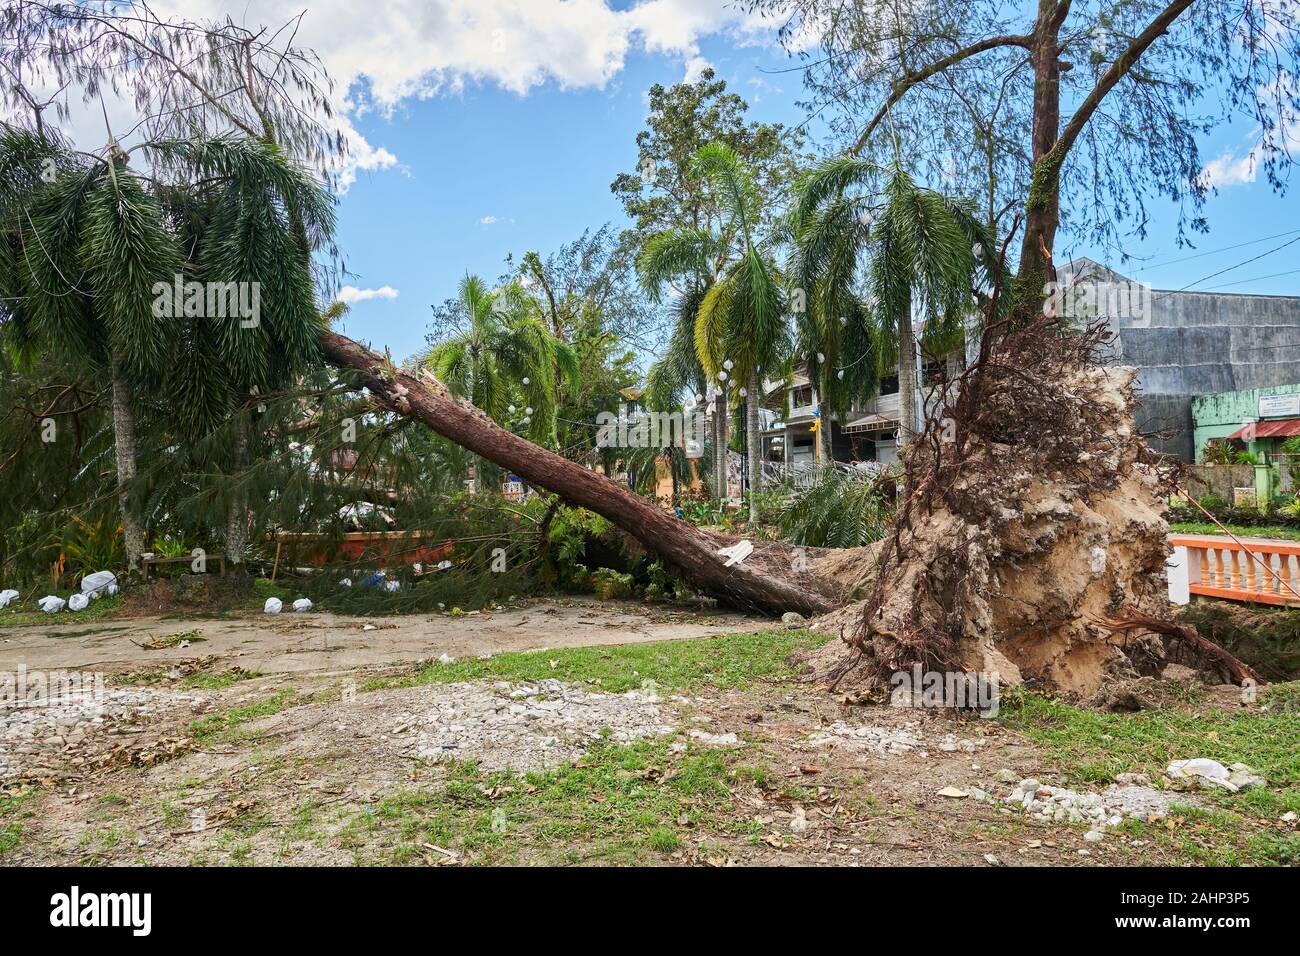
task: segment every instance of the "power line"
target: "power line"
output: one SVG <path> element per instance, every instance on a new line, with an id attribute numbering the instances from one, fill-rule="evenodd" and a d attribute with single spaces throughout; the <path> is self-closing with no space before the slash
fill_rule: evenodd
<path id="1" fill-rule="evenodd" d="M 1153 301 L 1181 292 L 1189 291 L 1192 287 L 1232 271 L 1245 265 L 1263 258 L 1300 241 L 1300 235 L 1260 254 L 1194 281 L 1179 289 L 1170 291 L 1154 297 Z"/>
<path id="2" fill-rule="evenodd" d="M 1295 269 L 1287 271 L 1245 280 L 1238 280 L 1230 283 L 1222 284 L 1219 288 L 1226 288 L 1231 286 L 1250 283 L 1300 273 L 1300 269 Z"/>
<path id="3" fill-rule="evenodd" d="M 1300 228 L 1227 246 L 1153 264 L 1142 267 L 1139 272 L 1143 272 L 1173 264 L 1180 263 L 1263 242 L 1300 232 Z"/>

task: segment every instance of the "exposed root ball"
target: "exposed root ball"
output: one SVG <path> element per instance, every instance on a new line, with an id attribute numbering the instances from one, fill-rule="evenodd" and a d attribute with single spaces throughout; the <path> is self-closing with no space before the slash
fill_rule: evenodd
<path id="1" fill-rule="evenodd" d="M 1097 367 L 1090 359 L 1104 333 L 1095 329 L 1076 336 L 1037 328 L 1004 337 L 995 347 L 985 340 L 982 355 L 952 391 L 957 397 L 932 421 L 906 458 L 905 490 L 894 532 L 881 546 L 870 597 L 819 619 L 818 627 L 839 632 L 851 646 L 831 644 L 819 662 L 836 682 L 887 684 L 891 675 L 919 663 L 924 670 L 996 673 L 1004 686 L 1029 681 L 1082 695 L 1094 694 L 1108 674 L 1154 673 L 1163 661 L 1162 644 L 1134 631 L 1116 633 L 1104 625 L 1124 609 L 1167 618 L 1165 497 L 1155 461 L 1133 423 L 1135 369 Z"/>

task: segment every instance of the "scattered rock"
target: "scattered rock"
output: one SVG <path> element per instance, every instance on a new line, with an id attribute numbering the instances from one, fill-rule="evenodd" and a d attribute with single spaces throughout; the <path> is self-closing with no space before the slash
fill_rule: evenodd
<path id="1" fill-rule="evenodd" d="M 796 612 L 791 611 L 783 614 L 781 618 L 781 623 L 788 629 L 794 630 L 802 628 L 806 626 L 806 618 L 802 615 Z"/>
<path id="2" fill-rule="evenodd" d="M 1234 763 L 1229 768 L 1216 761 L 1205 758 L 1171 761 L 1166 770 L 1166 775 L 1175 785 L 1188 788 L 1207 787 L 1222 789 L 1232 792 L 1268 785 L 1266 779 L 1254 772 L 1252 768 L 1242 763 Z"/>
<path id="3" fill-rule="evenodd" d="M 952 786 L 947 786 L 937 792 L 937 795 L 955 799 L 968 797 L 968 791 Z"/>
<path id="4" fill-rule="evenodd" d="M 1018 804 L 1026 812 L 1042 820 L 1066 824 L 1087 823 L 1095 830 L 1117 826 L 1127 819 L 1147 820 L 1154 816 L 1163 816 L 1169 811 L 1169 798 L 1163 792 L 1147 787 L 1113 785 L 1100 794 L 1083 793 L 1065 788 L 1045 786 L 1032 778 L 1021 781 L 1002 802 L 1014 805 Z"/>
<path id="5" fill-rule="evenodd" d="M 736 746 L 740 744 L 738 736 L 733 732 L 718 734 L 713 734 L 698 730 L 690 730 L 689 736 L 707 745 L 714 746 Z"/>

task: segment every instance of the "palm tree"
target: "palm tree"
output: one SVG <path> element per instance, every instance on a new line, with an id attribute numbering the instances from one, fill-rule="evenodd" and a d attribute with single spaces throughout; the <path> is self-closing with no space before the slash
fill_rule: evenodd
<path id="1" fill-rule="evenodd" d="M 143 394 L 162 396 L 169 410 L 168 423 L 178 436 L 193 439 L 227 426 L 231 432 L 224 451 L 234 473 L 247 466 L 250 449 L 248 395 L 289 385 L 294 374 L 315 364 L 324 323 L 314 305 L 311 252 L 333 229 L 333 201 L 315 179 L 287 161 L 276 147 L 259 140 L 210 139 L 149 141 L 137 147 L 152 158 L 152 176 L 130 168 L 127 153 L 112 149 L 104 160 L 66 152 L 23 131 L 8 130 L 0 140 L 0 165 L 31 169 L 30 159 L 43 155 L 41 176 L 24 179 L 22 215 L 14 218 L 12 204 L 2 213 L 14 266 L 7 271 L 5 338 L 20 352 L 41 346 L 85 366 L 106 369 L 111 386 L 118 499 L 129 571 L 135 571 L 144 545 L 144 526 L 139 502 L 137 412 Z M 195 310 L 179 309 L 173 292 L 177 280 L 219 283 L 222 289 L 258 288 L 259 309 L 253 315 L 208 314 L 212 299 L 201 292 Z M 235 478 L 229 493 L 226 549 L 232 561 L 241 561 L 247 535 L 247 492 Z"/>
<path id="2" fill-rule="evenodd" d="M 711 390 L 709 378 L 698 356 L 695 345 L 695 325 L 702 301 L 716 280 L 725 245 L 724 237 L 707 230 L 676 229 L 656 233 L 647 240 L 637 258 L 636 269 L 643 288 L 656 302 L 660 300 L 665 287 L 672 286 L 677 290 L 672 330 L 662 356 L 651 365 L 647 375 L 646 406 L 657 411 L 672 411 L 678 404 L 684 391 L 702 397 Z M 714 458 L 710 486 L 714 499 L 725 497 L 725 415 L 714 415 L 711 442 Z"/>
<path id="3" fill-rule="evenodd" d="M 154 309 L 154 283 L 169 283 L 181 262 L 180 248 L 166 228 L 158 203 L 119 149 L 108 150 L 106 157 L 77 158 L 48 141 L 21 130 L 7 129 L 0 139 L 0 169 L 31 171 L 30 161 L 40 156 L 42 175 L 24 177 L 21 191 L 8 190 L 6 208 L 1 212 L 11 264 L 4 293 L 6 339 L 20 351 L 44 348 L 82 364 L 108 371 L 115 442 L 117 494 L 129 571 L 136 571 L 145 540 L 136 479 L 138 456 L 133 388 L 156 386 L 162 379 L 176 329 Z"/>
<path id="4" fill-rule="evenodd" d="M 315 305 L 311 252 L 327 240 L 334 228 L 334 200 L 317 179 L 287 159 L 279 149 L 261 139 L 214 138 L 201 140 L 162 140 L 144 146 L 159 167 L 178 174 L 157 190 L 167 216 L 176 223 L 181 247 L 191 250 L 184 277 L 258 290 L 256 317 L 239 319 L 211 315 L 193 316 L 179 326 L 178 355 L 168 382 L 168 395 L 185 436 L 192 438 L 222 427 L 230 481 L 226 496 L 226 555 L 231 564 L 241 565 L 248 538 L 250 487 L 257 473 L 249 470 L 256 442 L 252 425 L 258 414 L 256 396 L 288 387 L 319 360 L 319 337 L 328 324 Z"/>
<path id="5" fill-rule="evenodd" d="M 761 197 L 755 181 L 730 147 L 716 142 L 700 149 L 692 161 L 692 176 L 701 187 L 711 190 L 723 214 L 719 229 L 712 233 L 667 233 L 651 238 L 638 265 L 645 283 L 656 291 L 671 276 L 705 276 L 680 298 L 675 339 L 682 340 L 692 308 L 694 356 L 704 379 L 745 383 L 732 394 L 745 399 L 751 520 L 758 521 L 758 495 L 762 486 L 759 404 L 762 396 L 762 371 L 775 369 L 784 358 L 789 344 L 782 276 L 772 257 L 773 238 L 757 235 L 762 218 Z M 695 366 L 679 354 L 652 379 L 659 391 L 665 379 L 686 378 Z"/>
<path id="6" fill-rule="evenodd" d="M 480 277 L 466 274 L 459 287 L 457 301 L 468 325 L 455 336 L 431 346 L 416 362 L 429 369 L 457 395 L 467 398 L 497 422 L 518 411 L 509 400 L 520 393 L 529 404 L 517 419 L 531 438 L 542 443 L 554 440 L 558 378 L 575 388 L 579 372 L 577 355 L 571 346 L 555 337 L 533 311 L 532 302 L 518 280 L 492 291 Z M 475 472 L 475 490 L 482 491 L 482 465 Z"/>
<path id="7" fill-rule="evenodd" d="M 697 176 L 715 191 L 729 219 L 723 231 L 731 240 L 727 261 L 720 275 L 701 301 L 695 329 L 696 351 L 705 370 L 712 376 L 728 375 L 736 381 L 749 383 L 739 391 L 746 393 L 748 466 L 750 474 L 750 519 L 758 522 L 758 495 L 762 487 L 759 407 L 762 395 L 762 370 L 775 368 L 787 355 L 790 337 L 785 317 L 783 278 L 773 259 L 770 240 L 764 241 L 756 234 L 761 218 L 761 197 L 753 178 L 729 146 L 714 143 L 700 149 L 693 163 Z"/>
<path id="8" fill-rule="evenodd" d="M 852 352 L 844 348 L 847 338 L 856 337 L 862 346 L 874 330 L 875 351 L 881 368 L 897 365 L 900 406 L 899 448 L 905 446 L 917 434 L 914 308 L 925 316 L 924 343 L 934 349 L 948 350 L 960 336 L 976 288 L 992 257 L 993 241 L 970 205 L 918 185 L 899 163 L 886 168 L 843 155 L 824 161 L 800 181 L 791 219 L 795 250 L 792 273 L 807 293 L 809 310 L 800 320 L 801 340 L 828 358 L 816 376 L 827 393 L 856 396 L 875 385 Z M 877 194 L 856 192 L 854 188 L 876 184 L 883 176 L 883 187 Z M 839 368 L 829 358 L 843 353 Z"/>

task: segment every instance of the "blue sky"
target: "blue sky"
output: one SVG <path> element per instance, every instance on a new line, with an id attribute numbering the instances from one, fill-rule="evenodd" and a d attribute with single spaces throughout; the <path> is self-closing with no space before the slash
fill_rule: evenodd
<path id="1" fill-rule="evenodd" d="M 623 71 L 605 89 L 559 90 L 553 82 L 521 96 L 491 84 L 476 85 L 461 92 L 407 104 L 388 120 L 372 115 L 357 125 L 369 142 L 379 143 L 399 157 L 404 168 L 360 173 L 340 205 L 340 238 L 357 288 L 394 287 L 399 298 L 354 302 L 347 329 L 404 355 L 421 345 L 431 305 L 452 295 L 466 270 L 494 280 L 505 268 L 504 256 L 534 249 L 546 253 L 609 221 L 620 225 L 626 220 L 609 186 L 619 172 L 634 172 L 637 161 L 635 138 L 646 118 L 645 94 L 651 85 L 680 83 L 685 74 L 681 59 L 639 52 L 629 56 Z M 701 42 L 701 52 L 730 87 L 747 99 L 755 119 L 796 125 L 804 120 L 793 104 L 799 85 L 797 74 L 765 75 L 759 71 L 788 66 L 782 51 L 732 44 L 722 37 Z"/>
<path id="2" fill-rule="evenodd" d="M 339 86 L 337 104 L 354 148 L 349 187 L 339 206 L 340 238 L 356 288 L 347 330 L 404 357 L 422 345 L 432 305 L 450 296 L 467 270 L 493 280 L 503 271 L 505 256 L 534 249 L 544 254 L 609 220 L 620 224 L 622 211 L 607 188 L 617 173 L 635 168 L 635 136 L 645 120 L 645 92 L 652 83 L 676 83 L 707 63 L 750 103 L 752 118 L 796 124 L 805 119 L 793 103 L 802 93 L 799 73 L 763 73 L 795 65 L 776 44 L 774 25 L 738 10 L 727 0 L 311 0 L 157 0 L 159 12 L 234 18 L 250 24 L 280 24 L 306 10 L 296 41 L 316 51 Z M 1191 251 L 1175 247 L 1173 209 L 1154 199 L 1148 240 L 1125 245 L 1148 269 L 1132 263 L 1121 271 L 1160 288 L 1197 288 L 1273 294 L 1300 294 L 1300 243 L 1203 283 L 1192 283 L 1280 244 L 1300 230 L 1300 194 L 1278 198 L 1263 181 L 1250 181 L 1241 164 L 1257 137 L 1245 124 L 1219 130 L 1201 149 L 1205 161 L 1214 161 L 1224 190 L 1207 205 L 1212 231 Z M 1076 255 L 1104 256 L 1063 236 L 1056 250 L 1058 261 Z"/>

